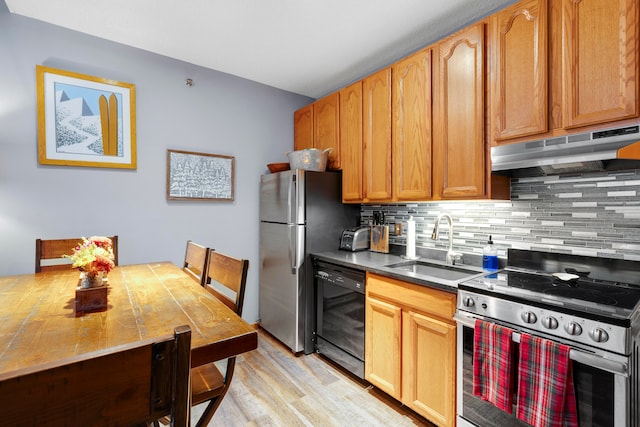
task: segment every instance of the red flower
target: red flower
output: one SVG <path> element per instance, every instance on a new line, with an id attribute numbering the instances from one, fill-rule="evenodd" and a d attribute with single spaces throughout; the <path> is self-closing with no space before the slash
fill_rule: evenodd
<path id="1" fill-rule="evenodd" d="M 115 265 L 112 259 L 109 258 L 102 255 L 97 255 L 95 256 L 95 260 L 93 263 L 93 269 L 99 271 L 101 271 L 107 273 L 113 269 Z"/>
<path id="2" fill-rule="evenodd" d="M 112 241 L 110 238 L 102 236 L 93 236 L 88 239 L 89 241 L 90 242 L 95 244 L 96 246 L 104 248 L 106 250 L 111 250 L 112 248 Z"/>

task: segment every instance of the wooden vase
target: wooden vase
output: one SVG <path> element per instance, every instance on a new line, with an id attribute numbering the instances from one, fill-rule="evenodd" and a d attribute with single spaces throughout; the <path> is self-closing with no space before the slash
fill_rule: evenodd
<path id="1" fill-rule="evenodd" d="M 106 310 L 107 305 L 108 286 L 105 285 L 102 273 L 98 273 L 96 276 L 92 277 L 86 274 L 82 274 L 75 292 L 75 309 L 76 315 L 80 315 L 86 312 Z"/>

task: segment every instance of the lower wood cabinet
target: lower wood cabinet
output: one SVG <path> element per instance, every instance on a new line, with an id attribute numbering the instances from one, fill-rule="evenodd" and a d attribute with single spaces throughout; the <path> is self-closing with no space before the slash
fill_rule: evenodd
<path id="1" fill-rule="evenodd" d="M 404 311 L 402 317 L 402 402 L 439 426 L 455 426 L 455 375 L 456 327 L 452 324 L 432 317 L 422 313 L 411 311 Z"/>
<path id="2" fill-rule="evenodd" d="M 456 327 L 453 319 L 456 303 L 456 294 L 417 285 L 375 274 L 369 273 L 367 279 L 365 342 L 365 377 L 369 382 L 403 403 L 435 424 L 441 426 L 455 426 L 455 379 Z"/>
<path id="3" fill-rule="evenodd" d="M 388 303 L 368 295 L 366 299 L 365 330 L 365 376 L 367 380 L 391 396 L 399 400 L 401 399 L 401 357 L 402 343 L 401 339 L 402 323 L 402 308 L 392 303 Z"/>

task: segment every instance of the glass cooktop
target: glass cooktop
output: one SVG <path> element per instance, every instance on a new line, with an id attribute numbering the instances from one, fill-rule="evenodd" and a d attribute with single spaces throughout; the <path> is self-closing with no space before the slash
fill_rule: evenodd
<path id="1" fill-rule="evenodd" d="M 484 294 L 525 303 L 530 302 L 535 305 L 543 307 L 565 307 L 575 312 L 589 313 L 621 319 L 629 319 L 638 306 L 640 299 L 640 262 L 557 254 L 549 254 L 532 251 L 509 250 L 509 264 L 506 269 L 460 283 L 459 289 L 479 292 Z"/>
<path id="2" fill-rule="evenodd" d="M 627 284 L 580 277 L 568 280 L 563 280 L 557 277 L 538 274 L 532 274 L 515 271 L 504 271 L 507 286 L 524 289 L 549 295 L 587 301 L 604 305 L 615 306 L 631 310 L 635 307 L 640 299 L 640 288 L 633 288 Z"/>

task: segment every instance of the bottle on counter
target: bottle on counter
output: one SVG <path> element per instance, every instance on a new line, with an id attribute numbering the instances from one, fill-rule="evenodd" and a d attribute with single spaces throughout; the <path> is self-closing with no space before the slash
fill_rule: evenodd
<path id="1" fill-rule="evenodd" d="M 411 215 L 407 221 L 406 228 L 406 252 L 405 257 L 408 259 L 416 259 L 416 249 L 415 245 L 416 241 L 416 225 L 415 221 Z"/>
<path id="2" fill-rule="evenodd" d="M 487 243 L 487 244 L 483 249 L 483 256 L 482 261 L 483 269 L 489 271 L 497 271 L 499 268 L 497 250 L 494 245 L 491 234 Z"/>

